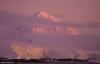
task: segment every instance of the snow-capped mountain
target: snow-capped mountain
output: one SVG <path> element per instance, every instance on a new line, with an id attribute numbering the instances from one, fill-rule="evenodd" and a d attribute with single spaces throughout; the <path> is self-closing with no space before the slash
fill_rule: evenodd
<path id="1" fill-rule="evenodd" d="M 100 36 L 96 36 L 80 35 L 81 34 L 75 26 L 74 28 L 74 25 L 77 25 L 77 27 L 80 27 L 80 25 L 84 26 L 86 24 L 74 24 L 76 23 L 71 24 L 70 22 L 65 20 L 63 21 L 59 19 L 59 22 L 54 20 L 54 19 L 51 18 L 56 18 L 50 14 L 49 14 L 46 12 L 42 11 L 42 12 L 32 14 L 32 16 L 27 16 L 19 14 L 15 14 L 7 12 L 0 12 L 0 55 L 5 57 L 14 58 L 16 57 L 16 55 L 13 51 L 11 47 L 11 45 L 15 42 L 19 43 L 22 42 L 24 44 L 31 44 L 33 48 L 34 47 L 39 48 L 44 48 L 56 51 L 62 54 L 62 55 L 66 55 L 63 57 L 70 56 L 71 56 L 72 52 L 72 50 L 76 49 L 80 49 L 89 50 L 95 52 L 97 52 L 99 50 Z M 56 19 L 58 19 L 57 17 Z M 98 50 L 97 48 L 98 46 Z M 9 54 L 6 54 L 7 53 Z"/>
<path id="2" fill-rule="evenodd" d="M 46 11 L 40 11 L 42 12 L 38 12 L 35 14 L 33 15 L 39 17 L 37 18 L 42 18 L 43 19 L 55 22 L 58 22 L 61 21 L 57 18 L 51 15 Z"/>
<path id="3" fill-rule="evenodd" d="M 78 35 L 79 33 L 78 32 L 74 27 L 68 26 L 68 23 L 67 22 L 65 23 L 59 20 L 53 16 L 52 16 L 46 11 L 40 11 L 42 12 L 35 13 L 32 20 L 33 20 L 32 24 L 30 25 L 26 25 L 17 27 L 16 29 L 16 33 L 19 34 L 26 34 L 31 33 L 44 34 L 48 34 L 53 35 L 51 34 L 56 35 L 68 35 L 66 34 L 74 35 Z M 58 22 L 59 21 L 61 22 Z"/>

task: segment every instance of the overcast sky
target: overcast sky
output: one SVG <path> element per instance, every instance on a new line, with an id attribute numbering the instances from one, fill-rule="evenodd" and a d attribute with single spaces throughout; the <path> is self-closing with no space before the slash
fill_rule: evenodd
<path id="1" fill-rule="evenodd" d="M 83 20 L 88 21 L 100 21 L 100 0 L 0 0 L 0 11 L 7 11 L 21 13 L 29 14 L 33 14 L 33 13 L 38 11 L 45 10 L 45 9 L 48 10 L 49 13 L 63 16 L 67 19 L 74 20 L 80 20 L 85 21 Z"/>

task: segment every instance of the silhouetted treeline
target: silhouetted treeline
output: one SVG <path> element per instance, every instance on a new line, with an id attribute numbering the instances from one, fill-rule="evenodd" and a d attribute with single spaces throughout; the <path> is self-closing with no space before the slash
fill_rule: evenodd
<path id="1" fill-rule="evenodd" d="M 11 59 L 0 57 L 0 63 L 1 61 L 4 62 L 37 62 L 35 63 L 40 62 L 65 62 L 69 61 L 74 62 L 87 62 L 89 60 L 87 59 L 88 60 L 75 59 L 70 58 L 64 59 L 66 58 L 62 59 L 63 58 L 56 59 L 48 58 L 36 59 L 28 59 L 30 60 L 24 59 Z"/>
<path id="2" fill-rule="evenodd" d="M 89 59 L 85 60 L 77 59 L 67 58 L 69 59 L 53 59 L 53 61 L 72 61 L 83 62 L 87 62 L 88 60 Z"/>

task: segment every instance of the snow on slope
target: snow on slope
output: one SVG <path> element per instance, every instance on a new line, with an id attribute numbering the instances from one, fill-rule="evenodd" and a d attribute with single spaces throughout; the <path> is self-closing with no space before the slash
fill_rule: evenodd
<path id="1" fill-rule="evenodd" d="M 67 21 L 66 23 L 61 21 L 62 20 L 58 20 L 61 22 L 54 22 L 57 20 L 51 19 L 55 17 L 51 16 L 48 12 L 47 14 L 47 11 L 41 11 L 41 12 L 34 14 L 32 20 L 33 21 L 31 25 L 30 24 L 28 25 L 20 26 L 16 28 L 16 33 L 17 33 L 21 34 L 19 33 L 24 34 L 28 32 L 28 33 L 32 33 L 36 32 L 34 33 L 45 34 L 49 34 L 53 35 L 51 34 L 56 35 L 63 35 L 61 34 L 65 35 L 69 35 L 67 34 L 74 35 L 78 35 L 79 33 L 78 32 L 74 27 L 68 26 L 68 25 Z"/>
<path id="2" fill-rule="evenodd" d="M 48 20 L 50 20 L 54 22 L 58 22 L 61 21 L 57 18 L 56 18 L 48 13 L 47 11 L 42 11 L 37 13 L 33 16 L 36 16 L 43 19 Z"/>

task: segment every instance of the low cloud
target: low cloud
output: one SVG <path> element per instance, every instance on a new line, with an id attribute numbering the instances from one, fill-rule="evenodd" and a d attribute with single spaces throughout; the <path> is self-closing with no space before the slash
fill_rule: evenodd
<path id="1" fill-rule="evenodd" d="M 72 52 L 74 53 L 71 53 L 71 56 L 66 55 L 64 56 L 56 52 L 45 48 L 35 47 L 30 46 L 22 44 L 18 44 L 14 43 L 11 45 L 11 47 L 14 53 L 15 51 L 16 55 L 16 58 L 19 59 L 34 59 L 47 58 L 70 58 L 77 59 L 86 60 L 94 62 L 100 62 L 100 55 L 98 53 L 94 52 L 85 51 L 81 50 L 76 50 Z"/>
<path id="2" fill-rule="evenodd" d="M 100 27 L 100 22 L 98 21 L 99 22 L 95 21 L 90 21 L 92 22 L 82 23 L 68 23 L 72 26 L 77 27 L 88 27 L 93 28 L 96 27 L 94 28 Z"/>
<path id="3" fill-rule="evenodd" d="M 11 47 L 14 53 L 15 52 L 17 56 L 17 59 L 34 59 L 47 58 L 52 58 L 56 55 L 58 55 L 56 53 L 50 50 L 43 48 L 36 47 L 26 46 L 18 44 L 15 44 L 15 43 L 11 45 Z"/>
<path id="4" fill-rule="evenodd" d="M 74 51 L 73 58 L 75 59 L 88 60 L 89 61 L 100 62 L 100 55 L 96 53 L 87 51 L 77 50 L 78 51 Z"/>

